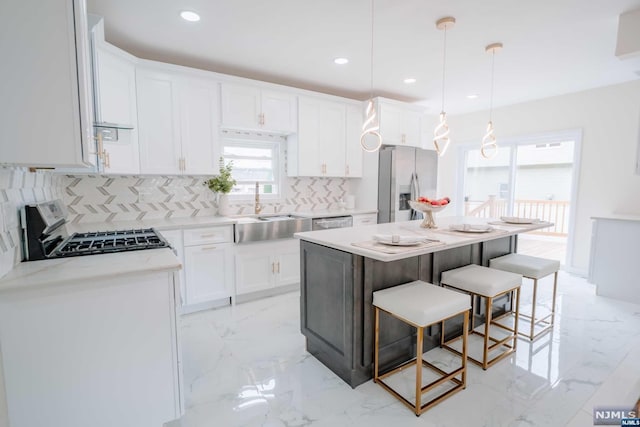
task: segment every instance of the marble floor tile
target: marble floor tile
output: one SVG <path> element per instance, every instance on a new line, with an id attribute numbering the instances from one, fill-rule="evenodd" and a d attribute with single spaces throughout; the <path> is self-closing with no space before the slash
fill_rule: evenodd
<path id="1" fill-rule="evenodd" d="M 292 293 L 183 316 L 181 326 L 186 412 L 182 418 L 166 425 L 170 427 L 255 427 L 426 426 L 592 426 L 592 407 L 602 405 L 634 405 L 640 395 L 640 305 L 595 296 L 594 288 L 583 279 L 561 272 L 559 279 L 556 321 L 552 331 L 533 342 L 523 339 L 518 340 L 517 352 L 485 371 L 469 363 L 467 388 L 431 409 L 418 418 L 400 402 L 372 381 L 353 389 L 306 351 L 299 323 L 299 293 Z M 446 370 L 456 368 L 459 358 L 440 348 L 427 352 L 424 357 Z M 392 380 L 409 398 L 413 397 L 414 369 L 408 369 Z M 538 296 L 543 306 L 550 308 L 551 292 L 542 285 Z M 523 307 L 530 306 L 532 296 L 525 291 L 522 297 Z"/>

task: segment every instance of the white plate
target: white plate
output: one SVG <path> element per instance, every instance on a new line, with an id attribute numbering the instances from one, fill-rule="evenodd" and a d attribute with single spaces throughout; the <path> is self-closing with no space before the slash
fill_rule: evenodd
<path id="1" fill-rule="evenodd" d="M 420 244 L 424 242 L 424 238 L 419 236 L 411 236 L 389 235 L 385 235 L 377 234 L 373 236 L 373 239 L 379 243 L 395 246 L 412 246 Z"/>
<path id="2" fill-rule="evenodd" d="M 539 222 L 539 219 L 528 218 L 518 217 L 509 217 L 504 216 L 499 218 L 504 222 L 514 224 L 531 224 Z"/>
<path id="3" fill-rule="evenodd" d="M 450 225 L 450 230 L 455 231 L 471 233 L 483 233 L 493 231 L 494 229 L 493 227 L 486 225 L 462 224 L 456 224 L 454 225 Z"/>

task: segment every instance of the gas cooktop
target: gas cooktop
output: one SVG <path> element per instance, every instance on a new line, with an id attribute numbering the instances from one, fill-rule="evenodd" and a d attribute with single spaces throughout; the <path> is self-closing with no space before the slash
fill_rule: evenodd
<path id="1" fill-rule="evenodd" d="M 168 247 L 169 245 L 153 228 L 147 229 L 139 229 L 123 230 L 99 232 L 75 233 L 64 243 L 50 254 L 50 257 L 59 257 L 85 255 L 147 249 Z"/>
<path id="2" fill-rule="evenodd" d="M 110 253 L 117 252 L 170 247 L 169 243 L 157 232 L 152 228 L 89 232 L 69 234 L 66 229 L 66 210 L 60 200 L 56 200 L 24 206 L 21 215 L 23 234 L 24 259 L 28 261 L 65 257 Z"/>

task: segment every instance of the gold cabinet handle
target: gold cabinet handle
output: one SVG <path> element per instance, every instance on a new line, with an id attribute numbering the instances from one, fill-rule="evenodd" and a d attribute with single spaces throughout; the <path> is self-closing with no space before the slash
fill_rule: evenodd
<path id="1" fill-rule="evenodd" d="M 104 159 L 104 167 L 107 169 L 111 168 L 110 167 L 110 156 L 108 151 L 104 150 L 103 149 Z"/>
<path id="2" fill-rule="evenodd" d="M 203 251 L 205 251 L 214 250 L 218 248 L 214 246 L 207 246 L 209 247 L 204 247 L 200 249 Z"/>
<path id="3" fill-rule="evenodd" d="M 275 272 L 275 264 L 276 263 L 272 262 L 272 274 L 276 273 Z"/>
<path id="4" fill-rule="evenodd" d="M 204 238 L 209 238 L 214 237 L 217 235 L 214 233 L 210 233 L 212 234 L 203 234 L 199 237 Z"/>
<path id="5" fill-rule="evenodd" d="M 276 271 L 279 275 L 280 271 L 280 265 L 279 261 L 276 263 L 277 265 Z"/>

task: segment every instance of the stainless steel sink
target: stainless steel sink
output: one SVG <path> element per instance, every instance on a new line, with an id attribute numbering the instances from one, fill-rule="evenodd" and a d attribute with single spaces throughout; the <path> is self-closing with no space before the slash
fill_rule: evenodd
<path id="1" fill-rule="evenodd" d="M 311 231 L 311 219 L 287 215 L 264 215 L 258 217 L 242 218 L 235 226 L 235 243 L 242 243 L 289 238 L 293 237 L 294 232 Z"/>

